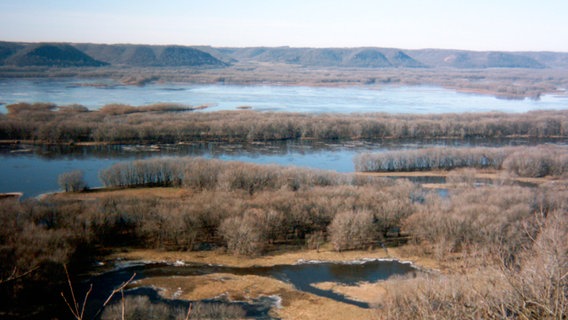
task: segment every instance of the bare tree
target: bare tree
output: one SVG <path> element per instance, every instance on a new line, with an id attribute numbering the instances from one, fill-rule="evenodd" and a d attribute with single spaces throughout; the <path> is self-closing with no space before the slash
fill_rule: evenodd
<path id="1" fill-rule="evenodd" d="M 76 171 L 67 172 L 59 175 L 58 179 L 59 187 L 66 192 L 79 192 L 85 190 L 87 186 L 84 180 L 84 173 L 80 170 L 74 170 Z"/>
<path id="2" fill-rule="evenodd" d="M 331 223 L 328 230 L 332 244 L 337 251 L 362 248 L 374 241 L 377 235 L 376 229 L 373 223 L 373 214 L 368 211 L 345 211 L 337 214 Z"/>

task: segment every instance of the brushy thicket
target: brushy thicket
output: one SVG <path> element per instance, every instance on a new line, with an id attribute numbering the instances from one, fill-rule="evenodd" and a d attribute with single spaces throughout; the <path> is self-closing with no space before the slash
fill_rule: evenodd
<path id="1" fill-rule="evenodd" d="M 110 305 L 101 315 L 101 320 L 116 320 L 120 319 L 131 320 L 137 320 L 141 319 L 150 320 L 182 320 L 187 319 L 188 307 L 172 306 L 162 302 L 151 302 L 148 297 L 142 296 L 129 296 L 125 298 L 124 307 L 120 301 Z M 247 313 L 239 306 L 221 303 L 199 303 L 193 303 L 190 313 L 189 319 L 199 320 L 212 319 L 243 319 Z"/>
<path id="2" fill-rule="evenodd" d="M 421 192 L 411 183 L 314 170 L 270 165 L 261 165 L 196 158 L 162 158 L 119 163 L 100 172 L 101 178 L 105 185 L 111 187 L 160 186 L 176 186 L 200 191 L 194 200 L 169 203 L 163 209 L 163 201 L 157 209 L 157 217 L 150 215 L 155 204 L 150 201 L 132 201 L 132 209 L 120 208 L 120 212 L 133 212 L 129 218 L 119 217 L 119 221 L 138 221 L 148 227 L 139 227 L 135 224 L 124 227 L 132 232 L 141 232 L 155 225 L 160 230 L 168 222 L 167 231 L 179 230 L 180 235 L 193 230 L 199 233 L 208 232 L 209 236 L 200 239 L 214 238 L 216 233 L 223 238 L 230 252 L 249 255 L 262 253 L 268 244 L 276 241 L 297 240 L 304 241 L 306 236 L 311 237 L 316 233 L 326 231 L 329 224 L 334 221 L 330 233 L 338 237 L 352 238 L 348 243 L 335 243 L 338 250 L 360 248 L 377 242 L 391 227 L 399 225 L 401 220 L 412 212 L 414 203 L 421 197 Z M 353 215 L 354 209 L 367 212 L 366 226 L 373 230 L 355 240 L 349 234 L 357 232 L 358 224 L 352 226 L 346 221 L 334 220 L 336 212 L 344 211 L 341 216 Z M 174 242 L 176 247 L 181 245 L 173 232 L 168 237 L 160 236 L 157 246 Z M 215 207 L 201 212 L 195 212 L 193 208 L 201 211 L 203 206 Z M 141 237 L 137 238 L 157 241 L 155 237 Z M 100 230 L 113 230 L 107 226 Z M 105 218 L 113 217 L 107 212 Z"/>
<path id="3" fill-rule="evenodd" d="M 526 177 L 563 176 L 568 170 L 568 149 L 564 146 L 541 145 L 533 147 L 463 148 L 446 148 L 440 147 L 409 150 L 403 150 L 372 154 L 368 153 L 358 155 L 354 160 L 357 171 L 370 172 L 419 171 L 442 170 L 449 170 L 461 168 L 490 169 L 504 170 L 509 173 L 517 176 Z"/>
<path id="4" fill-rule="evenodd" d="M 21 314 L 39 307 L 53 303 L 61 305 L 62 301 L 49 292 L 55 290 L 62 291 L 66 284 L 62 265 L 76 262 L 84 254 L 97 247 L 114 248 L 126 247 L 157 248 L 172 250 L 197 250 L 222 246 L 232 253 L 246 255 L 259 255 L 279 244 L 306 246 L 306 239 L 325 239 L 329 226 L 338 212 L 365 211 L 372 213 L 373 238 L 338 246 L 338 250 L 376 246 L 391 226 L 401 225 L 401 220 L 412 212 L 415 200 L 421 198 L 421 192 L 410 182 L 376 179 L 301 169 L 236 163 L 226 163 L 214 160 L 191 159 L 182 180 L 188 191 L 182 197 L 172 199 L 155 196 L 107 196 L 90 200 L 28 200 L 22 203 L 5 199 L 0 207 L 0 219 L 3 226 L 0 236 L 1 269 L 0 298 L 15 302 L 2 308 Z M 329 232 L 354 234 L 356 225 Z M 208 173 L 204 168 L 217 168 Z"/>
<path id="5" fill-rule="evenodd" d="M 166 104 L 160 105 L 136 107 L 121 105 L 107 105 L 96 111 L 90 111 L 81 106 L 59 106 L 43 103 L 30 104 L 20 103 L 7 106 L 8 114 L 0 114 L 0 140 L 31 140 L 41 143 L 95 142 L 116 143 L 172 143 L 198 141 L 259 141 L 305 139 L 327 140 L 331 139 L 354 140 L 451 138 L 484 137 L 529 137 L 533 138 L 566 137 L 568 130 L 568 111 L 537 111 L 518 114 L 494 113 L 424 115 L 392 115 L 379 113 L 369 114 L 319 114 L 277 113 L 245 111 L 199 112 L 182 112 L 183 106 Z"/>
<path id="6" fill-rule="evenodd" d="M 336 250 L 376 247 L 389 240 L 391 231 L 400 228 L 413 244 L 418 244 L 422 253 L 444 262 L 460 255 L 463 263 L 481 269 L 479 274 L 396 280 L 400 290 L 390 288 L 383 304 L 384 314 L 391 318 L 466 318 L 471 315 L 483 318 L 542 318 L 561 319 L 566 316 L 568 238 L 567 234 L 568 190 L 559 184 L 536 188 L 505 186 L 466 187 L 454 190 L 446 197 L 424 191 L 408 181 L 372 178 L 303 169 L 186 158 L 137 161 L 119 164 L 109 168 L 109 176 L 120 176 L 118 186 L 173 185 L 181 187 L 180 197 L 140 196 L 111 194 L 87 200 L 31 200 L 21 203 L 6 201 L 0 208 L 0 218 L 3 226 L 0 238 L 2 280 L 15 279 L 0 283 L 0 298 L 14 302 L 10 308 L 20 305 L 19 313 L 34 304 L 45 304 L 35 288 L 39 285 L 46 292 L 65 282 L 60 264 L 74 261 L 85 248 L 104 247 L 160 248 L 170 250 L 200 250 L 217 246 L 240 255 L 260 255 L 282 244 L 316 247 L 323 241 L 330 242 Z"/>
<path id="7" fill-rule="evenodd" d="M 315 186 L 339 185 L 354 182 L 365 183 L 365 178 L 357 178 L 353 176 L 342 175 L 329 171 L 283 167 L 275 165 L 260 165 L 235 162 L 227 162 L 219 160 L 208 160 L 200 158 L 187 157 L 183 158 L 161 158 L 140 160 L 129 162 L 121 162 L 99 172 L 99 177 L 105 187 L 168 186 L 195 188 L 199 190 L 244 190 L 252 194 L 260 190 L 277 190 L 283 188 L 294 190 Z"/>
<path id="8" fill-rule="evenodd" d="M 494 263 L 487 261 L 488 256 L 479 253 L 486 247 L 478 244 L 474 257 L 476 265 L 484 265 L 480 270 L 465 274 L 455 273 L 451 275 L 434 276 L 424 275 L 411 279 L 393 279 L 385 283 L 387 294 L 383 301 L 383 311 L 380 316 L 385 319 L 565 319 L 568 315 L 568 217 L 564 203 L 560 208 L 538 214 L 535 221 L 528 222 L 525 217 L 519 225 L 532 229 L 522 232 L 523 228 L 507 231 L 503 238 L 514 233 L 519 233 L 526 238 L 522 245 L 522 249 L 515 256 L 514 262 L 509 259 L 499 260 Z"/>

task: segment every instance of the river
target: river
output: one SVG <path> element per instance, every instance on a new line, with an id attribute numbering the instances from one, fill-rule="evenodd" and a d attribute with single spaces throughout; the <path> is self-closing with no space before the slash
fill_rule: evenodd
<path id="1" fill-rule="evenodd" d="M 0 168 L 0 193 L 15 192 L 23 192 L 25 198 L 59 190 L 57 179 L 60 174 L 75 170 L 82 170 L 88 187 L 98 187 L 102 185 L 98 177 L 99 171 L 118 162 L 157 157 L 184 157 L 188 156 L 257 163 L 314 168 L 346 173 L 355 171 L 353 159 L 357 154 L 365 152 L 382 152 L 393 150 L 423 148 L 435 146 L 487 146 L 491 147 L 507 145 L 534 145 L 544 143 L 566 143 L 562 140 L 492 139 L 441 140 L 427 140 L 420 143 L 404 141 L 348 142 L 349 143 L 302 141 L 279 141 L 267 143 L 236 144 L 198 143 L 191 145 L 168 145 L 152 148 L 145 146 L 46 146 L 0 145 L 0 160 L 2 164 Z"/>
<path id="2" fill-rule="evenodd" d="M 539 100 L 505 100 L 483 95 L 460 93 L 440 88 L 419 86 L 409 87 L 388 86 L 380 89 L 361 87 L 333 88 L 286 86 L 199 85 L 171 83 L 159 83 L 142 86 L 125 86 L 111 80 L 99 79 L 91 80 L 73 79 L 0 79 L 0 112 L 6 112 L 6 105 L 18 102 L 51 102 L 62 105 L 69 104 L 81 104 L 93 110 L 109 103 L 121 103 L 133 105 L 144 105 L 162 102 L 170 102 L 196 106 L 208 105 L 206 109 L 197 112 L 209 112 L 221 110 L 234 110 L 241 106 L 248 106 L 255 110 L 346 113 L 357 112 L 413 113 L 481 112 L 486 111 L 520 112 L 545 109 L 565 109 L 568 105 L 568 99 L 564 96 L 545 95 Z M 260 144 L 219 145 L 214 143 L 183 146 L 161 146 L 158 150 L 135 146 L 74 147 L 0 146 L 0 192 L 23 192 L 26 198 L 58 190 L 57 178 L 61 173 L 81 169 L 90 188 L 100 186 L 98 171 L 120 161 L 167 156 L 194 156 L 259 163 L 272 163 L 347 172 L 354 172 L 353 158 L 357 153 L 445 145 L 459 146 L 480 145 L 498 146 L 504 144 L 535 144 L 540 142 L 518 140 L 512 141 L 460 140 L 456 141 L 439 140 L 420 143 L 395 142 L 347 143 L 279 142 Z"/>
<path id="3" fill-rule="evenodd" d="M 564 109 L 568 107 L 567 95 L 544 95 L 538 100 L 525 99 L 521 100 L 499 99 L 491 96 L 457 92 L 437 87 L 419 86 L 386 86 L 379 89 L 372 87 L 343 87 L 337 88 L 290 86 L 201 85 L 170 83 L 159 83 L 142 86 L 125 86 L 111 80 L 59 79 L 0 79 L 0 102 L 5 106 L 0 106 L 0 112 L 6 112 L 5 105 L 19 102 L 50 102 L 61 105 L 81 104 L 91 109 L 98 109 L 106 104 L 119 103 L 137 106 L 163 102 L 170 103 L 177 103 L 194 106 L 209 106 L 203 112 L 226 110 L 234 110 L 239 107 L 246 106 L 259 111 L 358 113 L 376 112 L 421 114 L 501 111 L 506 112 L 524 112 L 532 110 Z"/>

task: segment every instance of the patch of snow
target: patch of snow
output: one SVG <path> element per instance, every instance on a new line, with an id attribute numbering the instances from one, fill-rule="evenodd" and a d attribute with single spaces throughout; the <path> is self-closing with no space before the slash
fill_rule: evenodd
<path id="1" fill-rule="evenodd" d="M 177 299 L 182 295 L 183 291 L 181 288 L 182 287 L 178 287 L 176 291 L 173 293 L 172 298 L 173 299 Z"/>

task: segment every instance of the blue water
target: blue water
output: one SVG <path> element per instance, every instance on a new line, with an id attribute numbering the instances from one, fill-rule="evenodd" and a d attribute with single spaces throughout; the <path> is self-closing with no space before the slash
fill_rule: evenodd
<path id="1" fill-rule="evenodd" d="M 348 148 L 340 146 L 321 146 L 316 148 L 312 145 L 294 145 L 294 143 L 276 143 L 271 145 L 226 148 L 222 145 L 206 144 L 195 147 L 173 147 L 169 149 L 164 148 L 159 152 L 137 152 L 125 151 L 119 146 L 111 147 L 107 150 L 102 151 L 95 148 L 72 148 L 72 150 L 49 150 L 45 148 L 26 146 L 5 146 L 0 149 L 0 193 L 13 192 L 23 192 L 26 197 L 32 197 L 40 194 L 59 190 L 57 179 L 60 174 L 76 170 L 83 171 L 85 181 L 89 187 L 98 187 L 102 185 L 98 177 L 99 171 L 121 161 L 129 161 L 154 157 L 178 157 L 193 156 L 233 161 L 239 161 L 263 164 L 275 164 L 291 166 L 306 167 L 343 172 L 354 172 L 353 157 L 359 152 L 374 150 L 382 150 L 382 146 L 361 146 L 357 148 Z M 33 150 L 25 153 L 13 152 L 29 147 Z"/>
<path id="2" fill-rule="evenodd" d="M 57 180 L 59 175 L 65 172 L 80 170 L 84 172 L 84 177 L 89 187 L 100 187 L 101 183 L 98 178 L 99 171 L 121 161 L 129 161 L 154 157 L 198 157 L 263 164 L 273 164 L 329 170 L 346 173 L 355 171 L 353 159 L 357 154 L 365 152 L 382 152 L 391 150 L 425 148 L 435 146 L 487 146 L 518 145 L 533 145 L 545 143 L 565 144 L 564 140 L 529 140 L 523 139 L 489 140 L 485 139 L 449 140 L 439 139 L 418 143 L 401 141 L 381 142 L 337 143 L 327 143 L 308 141 L 293 141 L 258 144 L 245 144 L 229 145 L 206 143 L 184 146 L 174 145 L 161 147 L 160 151 L 154 152 L 146 150 L 142 147 L 137 151 L 133 151 L 131 146 L 70 147 L 66 146 L 0 146 L 0 193 L 13 192 L 23 192 L 25 197 L 32 197 L 44 193 L 59 190 Z"/>
<path id="3" fill-rule="evenodd" d="M 419 86 L 411 87 L 386 87 L 379 89 L 360 87 L 339 88 L 276 86 L 199 85 L 168 83 L 161 83 L 142 86 L 124 86 L 111 80 L 59 79 L 45 79 L 0 79 L 0 112 L 6 112 L 6 105 L 19 102 L 52 102 L 60 105 L 81 104 L 91 109 L 97 109 L 109 103 L 123 103 L 137 106 L 163 102 L 178 103 L 195 106 L 208 105 L 204 111 L 233 110 L 240 106 L 248 106 L 255 110 L 346 113 L 357 112 L 418 113 L 478 112 L 485 111 L 521 112 L 543 109 L 568 109 L 568 99 L 564 96 L 544 95 L 541 100 L 503 100 L 488 96 L 460 93 L 440 88 Z M 46 192 L 58 190 L 57 178 L 61 173 L 76 170 L 82 170 L 89 187 L 101 186 L 97 175 L 100 170 L 120 161 L 163 156 L 196 156 L 267 164 L 272 163 L 347 172 L 354 172 L 353 157 L 360 152 L 377 152 L 388 149 L 425 147 L 429 144 L 385 146 L 380 144 L 336 145 L 321 146 L 292 143 L 263 146 L 234 146 L 228 149 L 221 146 L 200 146 L 186 149 L 164 150 L 160 152 L 126 152 L 118 147 L 105 153 L 95 149 L 81 148 L 71 151 L 37 150 L 27 153 L 14 153 L 18 147 L 5 147 L 0 150 L 0 192 L 24 192 L 26 196 L 34 196 Z M 471 142 L 456 141 L 457 145 L 467 145 Z"/>
<path id="4" fill-rule="evenodd" d="M 403 87 L 386 86 L 380 89 L 363 87 L 329 88 L 319 87 L 281 86 L 198 85 L 169 83 L 160 83 L 143 86 L 124 86 L 110 80 L 58 79 L 0 79 L 0 112 L 6 113 L 5 105 L 20 102 L 50 102 L 62 105 L 81 104 L 91 109 L 97 109 L 109 103 L 123 103 L 137 106 L 163 102 L 170 103 L 178 103 L 194 106 L 209 106 L 205 111 L 234 110 L 241 106 L 248 106 L 254 110 L 269 111 L 353 113 L 381 112 L 390 113 L 413 113 L 420 114 L 433 113 L 501 111 L 506 112 L 523 112 L 534 110 L 552 109 L 556 110 L 568 108 L 568 100 L 566 96 L 545 95 L 538 101 L 529 99 L 519 100 L 507 100 L 483 95 L 460 93 L 441 88 L 421 86 Z M 84 84 L 102 84 L 103 86 L 84 86 Z"/>
<path id="5" fill-rule="evenodd" d="M 102 297 L 106 297 L 110 291 L 128 279 L 136 272 L 136 279 L 156 277 L 179 277 L 209 274 L 221 274 L 228 273 L 238 275 L 253 275 L 274 278 L 291 284 L 298 290 L 365 308 L 370 306 L 366 303 L 355 301 L 329 290 L 318 289 L 312 285 L 320 283 L 331 282 L 353 286 L 361 282 L 374 282 L 385 280 L 394 275 L 416 276 L 420 271 L 414 268 L 411 264 L 392 261 L 371 260 L 369 261 L 356 261 L 349 263 L 320 262 L 316 263 L 302 263 L 290 265 L 277 265 L 269 267 L 250 267 L 246 268 L 228 267 L 217 265 L 188 264 L 183 266 L 175 266 L 162 263 L 143 264 L 120 268 L 91 278 L 89 282 L 94 282 L 98 293 L 103 292 Z"/>

